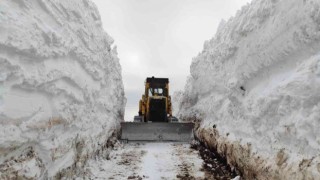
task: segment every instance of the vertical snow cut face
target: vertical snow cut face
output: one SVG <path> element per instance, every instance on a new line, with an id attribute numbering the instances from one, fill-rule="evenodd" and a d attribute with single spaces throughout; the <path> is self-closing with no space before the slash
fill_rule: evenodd
<path id="1" fill-rule="evenodd" d="M 100 16 L 94 4 L 89 0 L 3 0 L 0 4 L 0 137 L 0 179 L 19 176 L 29 178 L 52 177 L 62 170 L 74 164 L 85 161 L 83 157 L 91 155 L 103 145 L 113 132 L 119 128 L 119 123 L 123 118 L 125 101 L 121 73 L 121 69 L 117 55 L 116 48 L 112 48 L 113 40 L 103 29 Z"/>
<path id="2" fill-rule="evenodd" d="M 205 42 L 203 51 L 193 59 L 190 71 L 191 75 L 188 80 L 180 103 L 179 116 L 186 119 L 195 117 L 202 119 L 201 128 L 210 131 L 216 128 L 221 136 L 215 136 L 222 144 L 222 137 L 231 142 L 238 142 L 242 144 L 250 144 L 252 152 L 269 158 L 269 164 L 274 164 L 290 170 L 290 165 L 292 171 L 309 168 L 305 174 L 311 174 L 311 177 L 319 177 L 320 125 L 320 28 L 320 0 L 255 0 L 250 4 L 243 7 L 236 15 L 226 22 L 222 21 L 214 38 Z M 276 164 L 277 156 L 282 152 L 287 154 L 282 162 Z"/>

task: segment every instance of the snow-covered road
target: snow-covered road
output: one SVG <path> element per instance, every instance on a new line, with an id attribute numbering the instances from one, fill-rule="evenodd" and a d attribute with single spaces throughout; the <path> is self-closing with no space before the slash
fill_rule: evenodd
<path id="1" fill-rule="evenodd" d="M 199 155 L 197 150 L 191 149 L 189 144 L 173 143 L 159 143 L 131 143 L 119 146 L 118 148 L 110 152 L 109 156 L 106 158 L 102 158 L 95 160 L 91 160 L 88 164 L 88 177 L 96 179 L 150 179 L 154 180 L 161 179 L 205 179 L 205 173 L 202 167 L 203 161 Z"/>

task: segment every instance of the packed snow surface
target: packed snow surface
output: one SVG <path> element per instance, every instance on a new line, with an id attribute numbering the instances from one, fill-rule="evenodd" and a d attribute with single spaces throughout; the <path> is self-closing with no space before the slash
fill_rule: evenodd
<path id="1" fill-rule="evenodd" d="M 190 71 L 191 75 L 187 82 L 183 96 L 180 101 L 180 110 L 176 113 L 183 118 L 195 118 L 202 119 L 201 128 L 216 127 L 220 134 L 232 142 L 236 141 L 245 144 L 249 144 L 254 152 L 264 156 L 271 161 L 280 150 L 288 154 L 287 164 L 295 163 L 304 159 L 311 159 L 309 165 L 314 169 L 313 176 L 320 173 L 319 155 L 320 149 L 320 36 L 320 0 L 255 0 L 250 4 L 245 6 L 233 17 L 227 21 L 222 21 L 214 38 L 205 42 L 203 51 L 193 59 Z"/>
<path id="2" fill-rule="evenodd" d="M 183 177 L 187 174 L 190 179 L 204 179 L 206 174 L 202 170 L 203 161 L 199 155 L 197 150 L 191 149 L 189 144 L 157 142 L 158 143 L 130 143 L 116 148 L 106 157 L 99 157 L 95 160 L 89 160 L 87 167 L 87 178 L 100 179 L 149 179 L 153 180 L 170 179 L 180 179 L 179 176 Z"/>
<path id="3" fill-rule="evenodd" d="M 118 128 L 124 112 L 124 98 L 121 69 L 117 55 L 116 48 L 112 47 L 113 39 L 103 30 L 98 10 L 90 0 L 1 0 L 0 7 L 0 140 L 0 178 L 14 178 L 9 175 L 14 172 L 16 176 L 37 178 L 54 176 L 58 172 L 72 165 L 77 161 L 81 161 L 83 156 L 92 154 L 104 144 L 114 130 Z"/>

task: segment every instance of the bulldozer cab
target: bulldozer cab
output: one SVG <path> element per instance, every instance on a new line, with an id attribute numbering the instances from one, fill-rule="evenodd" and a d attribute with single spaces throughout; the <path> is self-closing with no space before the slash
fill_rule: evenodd
<path id="1" fill-rule="evenodd" d="M 160 78 L 150 77 L 146 79 L 145 86 L 145 93 L 139 103 L 139 116 L 135 117 L 135 121 L 148 122 L 168 122 L 172 116 L 171 103 L 171 98 L 169 95 L 169 79 L 167 78 Z"/>
<path id="2" fill-rule="evenodd" d="M 168 97 L 168 93 L 169 85 L 168 87 L 169 79 L 167 78 L 157 78 L 151 77 L 153 78 L 147 78 L 145 88 L 145 95 L 146 97 L 155 96 L 161 96 Z"/>

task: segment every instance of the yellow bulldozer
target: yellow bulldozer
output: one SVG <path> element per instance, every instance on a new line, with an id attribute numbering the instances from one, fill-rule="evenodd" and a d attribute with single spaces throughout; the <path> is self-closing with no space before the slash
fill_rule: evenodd
<path id="1" fill-rule="evenodd" d="M 146 94 L 142 95 L 142 98 L 139 102 L 139 116 L 135 116 L 134 122 L 148 122 L 150 121 L 155 122 L 162 122 L 177 121 L 177 119 L 172 117 L 172 109 L 171 98 L 168 93 L 169 91 L 169 79 L 167 78 L 157 78 L 151 77 L 153 78 L 148 78 L 146 79 L 145 88 L 145 93 Z"/>
<path id="2" fill-rule="evenodd" d="M 179 122 L 177 118 L 172 115 L 172 107 L 171 98 L 169 94 L 169 78 L 163 78 L 147 77 L 145 84 L 145 91 L 139 103 L 139 107 L 138 116 L 135 116 L 133 122 L 121 122 L 121 139 L 128 141 L 177 141 L 182 142 L 191 141 L 193 138 L 193 130 L 194 124 L 185 122 Z"/>

